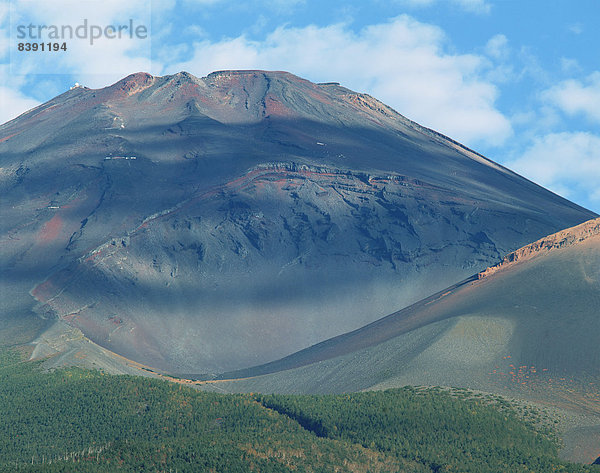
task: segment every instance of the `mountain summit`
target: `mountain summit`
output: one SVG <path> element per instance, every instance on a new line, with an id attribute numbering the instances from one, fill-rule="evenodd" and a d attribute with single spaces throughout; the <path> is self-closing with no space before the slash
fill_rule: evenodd
<path id="1" fill-rule="evenodd" d="M 315 84 L 285 72 L 220 71 L 199 79 L 185 72 L 161 78 L 138 72 L 104 89 L 75 88 L 1 126 L 0 139 L 2 206 L 2 312 L 15 320 L 46 320 L 43 330 L 59 319 L 82 331 L 89 340 L 126 357 L 170 372 L 208 374 L 240 369 L 277 359 L 339 334 L 359 328 L 496 263 L 505 254 L 553 232 L 585 221 L 596 215 L 552 193 L 454 141 L 413 122 L 368 95 L 354 92 L 335 83 Z"/>

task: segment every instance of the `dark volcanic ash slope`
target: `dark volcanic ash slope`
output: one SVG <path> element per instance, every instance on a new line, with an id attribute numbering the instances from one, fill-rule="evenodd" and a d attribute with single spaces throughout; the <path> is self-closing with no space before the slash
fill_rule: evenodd
<path id="1" fill-rule="evenodd" d="M 536 402 L 560 412 L 561 435 L 565 443 L 562 455 L 571 460 L 590 464 L 600 451 L 600 219 L 594 219 L 578 226 L 548 236 L 509 254 L 501 263 L 417 303 L 355 331 L 331 339 L 275 362 L 224 376 L 245 378 L 205 383 L 203 389 L 224 391 L 318 393 L 329 393 L 391 388 L 406 385 L 440 385 L 470 388 Z"/>
<path id="2" fill-rule="evenodd" d="M 357 330 L 326 341 L 273 363 L 223 376 L 246 378 L 205 383 L 202 389 L 238 392 L 334 393 L 396 387 L 407 385 L 440 385 L 470 388 L 535 402 L 560 413 L 561 434 L 565 444 L 562 455 L 573 461 L 591 463 L 600 451 L 600 219 L 596 219 L 543 238 L 508 255 L 501 263 L 419 302 Z"/>
<path id="3" fill-rule="evenodd" d="M 161 77 L 138 73 L 102 90 L 76 88 L 0 127 L 2 214 L 3 314 L 26 317 L 32 310 L 46 319 L 61 317 L 101 345 L 136 360 L 170 371 L 203 373 L 238 369 L 275 359 L 335 335 L 362 326 L 490 265 L 505 253 L 552 232 L 586 220 L 595 215 L 551 193 L 442 136 L 411 122 L 376 100 L 334 84 L 314 84 L 283 72 L 225 71 L 199 79 L 185 73 Z"/>
<path id="4" fill-rule="evenodd" d="M 458 284 L 362 328 L 326 341 L 272 364 L 247 370 L 238 375 L 253 376 L 270 371 L 276 373 L 237 383 L 246 384 L 252 389 L 269 389 L 280 382 L 280 389 L 309 392 L 354 391 L 369 388 L 416 384 L 451 385 L 494 391 L 573 404 L 593 412 L 600 419 L 600 350 L 599 346 L 600 322 L 600 219 L 596 219 L 546 237 L 509 254 L 502 262 Z"/>

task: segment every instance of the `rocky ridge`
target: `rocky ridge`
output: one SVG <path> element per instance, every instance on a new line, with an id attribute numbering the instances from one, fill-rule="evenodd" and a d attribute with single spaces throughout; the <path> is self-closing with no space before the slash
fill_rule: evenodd
<path id="1" fill-rule="evenodd" d="M 568 247 L 582 242 L 594 237 L 600 236 L 600 218 L 596 218 L 585 222 L 575 227 L 560 231 L 536 241 L 517 250 L 506 255 L 500 263 L 490 267 L 478 274 L 478 278 L 481 279 L 490 276 L 515 264 L 537 257 L 554 250 Z"/>

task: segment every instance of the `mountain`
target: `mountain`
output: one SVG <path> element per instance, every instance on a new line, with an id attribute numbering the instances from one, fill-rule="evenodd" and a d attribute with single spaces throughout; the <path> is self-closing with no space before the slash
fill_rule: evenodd
<path id="1" fill-rule="evenodd" d="M 428 365 L 415 368 L 410 376 L 418 377 L 408 384 L 449 384 L 464 378 L 472 388 L 487 389 L 499 385 L 519 389 L 553 376 L 557 382 L 566 374 L 578 379 L 599 376 L 600 354 L 596 341 L 600 325 L 600 217 L 541 239 L 509 254 L 498 264 L 410 306 L 356 330 L 325 341 L 275 362 L 220 376 L 225 379 L 259 376 L 344 358 L 365 350 L 374 350 L 400 338 L 419 334 L 418 347 L 409 354 L 420 362 L 434 344 L 437 359 L 431 358 Z M 411 363 L 406 359 L 395 367 L 397 373 L 393 375 L 357 370 L 363 384 L 337 385 L 331 377 L 322 387 L 328 391 L 366 389 L 382 382 L 389 383 L 400 373 L 399 381 L 404 382 L 405 373 Z M 303 390 L 319 392 L 320 380 L 315 379 L 312 388 L 305 384 L 306 380 L 296 379 Z M 341 372 L 337 375 L 342 383 L 358 383 Z M 395 349 L 392 356 L 400 356 Z M 406 343 L 404 351 L 412 344 Z M 475 383 L 474 377 L 482 377 Z"/>
<path id="2" fill-rule="evenodd" d="M 276 362 L 223 376 L 227 378 L 247 378 L 204 384 L 204 390 L 216 387 L 221 391 L 328 393 L 380 389 L 409 385 L 435 385 L 464 387 L 537 402 L 568 414 L 565 457 L 589 463 L 599 454 L 600 430 L 600 351 L 598 341 L 600 330 L 600 217 L 541 239 L 507 255 L 502 262 L 432 296 L 355 331 L 333 338 Z"/>
<path id="3" fill-rule="evenodd" d="M 161 78 L 138 72 L 104 89 L 74 88 L 0 127 L 1 253 L 1 309 L 3 324 L 26 325 L 45 342 L 43 354 L 64 350 L 64 324 L 70 324 L 71 362 L 87 350 L 108 350 L 160 370 L 207 375 L 246 368 L 278 359 L 327 339 L 364 326 L 490 266 L 507 253 L 541 237 L 597 216 L 542 188 L 452 140 L 412 122 L 369 95 L 353 92 L 335 83 L 315 84 L 285 72 L 221 71 L 199 79 L 185 72 Z"/>

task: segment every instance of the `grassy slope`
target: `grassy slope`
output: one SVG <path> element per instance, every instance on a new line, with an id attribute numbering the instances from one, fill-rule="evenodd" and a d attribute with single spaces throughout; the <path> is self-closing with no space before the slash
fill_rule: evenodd
<path id="1" fill-rule="evenodd" d="M 442 391 L 405 389 L 337 396 L 305 396 L 301 397 L 211 394 L 156 380 L 124 376 L 109 376 L 95 371 L 65 370 L 42 374 L 35 364 L 20 362 L 18 352 L 4 351 L 1 356 L 0 381 L 0 471 L 87 472 L 138 471 L 258 471 L 262 472 L 313 471 L 395 471 L 428 472 L 460 468 L 464 472 L 537 471 L 592 472 L 595 468 L 567 464 L 556 459 L 557 447 L 549 436 L 535 432 L 531 426 L 521 422 L 509 408 L 500 410 L 481 399 L 460 399 Z"/>

